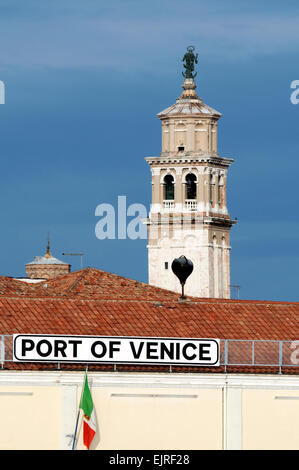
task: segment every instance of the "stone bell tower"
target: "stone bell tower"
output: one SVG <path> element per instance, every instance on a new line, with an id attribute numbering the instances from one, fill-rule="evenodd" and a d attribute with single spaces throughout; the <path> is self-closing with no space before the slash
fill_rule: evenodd
<path id="1" fill-rule="evenodd" d="M 233 159 L 219 157 L 217 147 L 217 125 L 221 114 L 205 104 L 197 94 L 193 71 L 197 58 L 193 47 L 189 47 L 184 57 L 185 77 L 182 94 L 173 105 L 161 111 L 158 115 L 162 125 L 162 151 L 160 155 L 146 158 L 151 168 L 152 178 L 152 206 L 147 222 L 148 232 L 148 260 L 149 284 L 179 292 L 181 288 L 177 279 L 171 269 L 172 261 L 183 254 L 194 263 L 194 269 L 185 286 L 185 294 L 192 296 L 210 298 L 230 298 L 230 244 L 229 240 L 230 228 L 236 222 L 229 217 L 226 201 L 227 175 L 228 169 Z"/>

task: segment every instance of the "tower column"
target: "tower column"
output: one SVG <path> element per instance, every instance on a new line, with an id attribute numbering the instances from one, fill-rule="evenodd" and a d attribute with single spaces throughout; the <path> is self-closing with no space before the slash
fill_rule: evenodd
<path id="1" fill-rule="evenodd" d="M 171 122 L 169 125 L 169 151 L 172 153 L 176 152 L 175 151 L 175 133 L 174 128 L 175 130 L 175 126 L 174 122 Z"/>
<path id="2" fill-rule="evenodd" d="M 184 185 L 182 181 L 182 168 L 177 166 L 176 170 L 176 174 L 175 193 L 175 207 L 178 212 L 183 210 L 184 202 Z"/>
<path id="3" fill-rule="evenodd" d="M 198 168 L 198 173 L 197 192 L 197 211 L 201 213 L 203 213 L 205 210 L 204 199 L 204 171 L 203 173 L 204 167 L 203 168 L 202 166 Z"/>
<path id="4" fill-rule="evenodd" d="M 154 212 L 158 212 L 161 210 L 160 189 L 160 169 L 158 168 L 153 168 L 152 171 L 152 202 L 151 211 Z"/>
<path id="5" fill-rule="evenodd" d="M 195 128 L 194 123 L 188 123 L 187 126 L 187 138 L 186 151 L 194 152 L 195 137 L 194 126 Z"/>

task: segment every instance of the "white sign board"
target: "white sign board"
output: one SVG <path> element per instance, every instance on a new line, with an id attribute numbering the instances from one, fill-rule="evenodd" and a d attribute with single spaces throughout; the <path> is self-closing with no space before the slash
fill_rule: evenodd
<path id="1" fill-rule="evenodd" d="M 219 366 L 219 340 L 215 339 L 171 338 L 135 337 L 80 336 L 40 335 L 16 334 L 13 337 L 13 360 L 17 362 L 55 362 L 119 364 L 151 364 L 209 366 Z"/>

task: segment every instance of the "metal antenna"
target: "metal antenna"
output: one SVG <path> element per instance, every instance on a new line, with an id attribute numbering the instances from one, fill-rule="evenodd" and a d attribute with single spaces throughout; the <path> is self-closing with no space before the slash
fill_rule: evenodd
<path id="1" fill-rule="evenodd" d="M 62 253 L 63 256 L 80 256 L 80 269 L 83 269 L 83 255 L 85 254 L 81 253 Z"/>

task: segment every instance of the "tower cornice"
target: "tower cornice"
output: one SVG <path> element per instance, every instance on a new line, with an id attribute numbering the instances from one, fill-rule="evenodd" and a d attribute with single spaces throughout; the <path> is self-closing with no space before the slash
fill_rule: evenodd
<path id="1" fill-rule="evenodd" d="M 225 167 L 229 167 L 234 161 L 234 159 L 215 156 L 201 156 L 195 155 L 197 156 L 192 155 L 178 156 L 172 157 L 174 156 L 166 156 L 155 156 L 145 157 L 145 159 L 149 164 L 150 166 L 154 165 L 175 164 L 190 164 L 203 165 L 207 164 L 220 166 Z"/>

